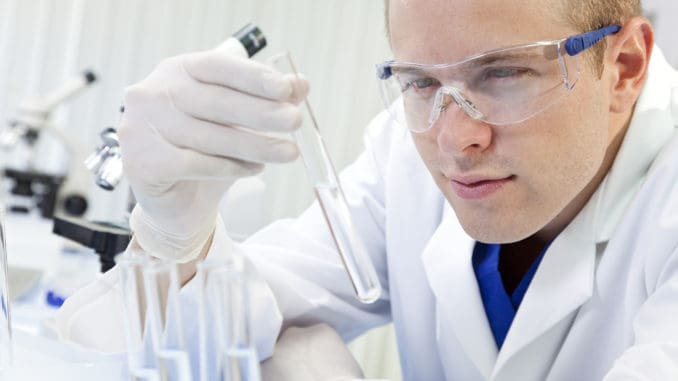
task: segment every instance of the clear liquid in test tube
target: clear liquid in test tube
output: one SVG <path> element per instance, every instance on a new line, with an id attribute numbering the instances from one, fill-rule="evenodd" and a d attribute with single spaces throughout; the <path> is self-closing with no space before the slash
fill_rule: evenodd
<path id="1" fill-rule="evenodd" d="M 182 330 L 180 299 L 180 284 L 176 264 L 166 261 L 153 260 L 148 262 L 144 267 L 143 272 L 144 294 L 146 298 L 146 327 L 149 331 L 157 367 L 162 381 L 190 381 L 192 377 L 191 373 L 189 356 L 186 350 Z"/>
<path id="2" fill-rule="evenodd" d="M 303 107 L 311 123 L 306 123 L 292 134 L 299 148 L 309 180 L 313 184 L 316 196 L 325 218 L 344 266 L 346 270 L 358 300 L 366 304 L 375 302 L 381 296 L 381 286 L 375 269 L 369 257 L 365 246 L 356 231 L 347 202 L 340 185 L 339 180 L 326 148 L 318 127 L 317 121 L 308 100 L 304 98 Z M 269 61 L 272 66 L 284 73 L 298 74 L 290 55 L 286 52 L 273 57 Z"/>
<path id="3" fill-rule="evenodd" d="M 225 261 L 227 262 L 207 264 L 203 262 L 199 264 L 196 279 L 200 287 L 198 318 L 199 323 L 200 367 L 201 381 L 210 381 L 216 378 L 220 381 L 261 381 L 259 360 L 251 332 L 250 296 L 247 278 L 241 266 L 235 261 Z"/>
<path id="4" fill-rule="evenodd" d="M 129 379 L 135 381 L 190 381 L 192 377 L 189 357 L 185 347 L 182 331 L 178 276 L 175 264 L 150 258 L 146 255 L 139 255 L 132 253 L 124 253 L 118 260 L 123 312 L 123 318 L 127 347 Z"/>
<path id="5" fill-rule="evenodd" d="M 126 341 L 129 378 L 133 381 L 161 381 L 160 375 L 152 348 L 146 345 L 144 341 L 146 299 L 143 284 L 143 270 L 150 259 L 145 256 L 126 253 L 117 258 L 119 270 L 119 278 L 122 301 L 123 323 Z"/>

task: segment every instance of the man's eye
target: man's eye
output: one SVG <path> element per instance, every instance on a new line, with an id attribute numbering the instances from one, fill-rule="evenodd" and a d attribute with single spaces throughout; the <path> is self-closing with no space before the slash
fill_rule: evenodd
<path id="1" fill-rule="evenodd" d="M 499 79 L 514 78 L 518 78 L 525 75 L 529 75 L 530 70 L 525 68 L 512 68 L 508 67 L 506 68 L 495 68 L 487 70 L 484 75 L 485 79 Z"/>
<path id="2" fill-rule="evenodd" d="M 403 92 L 409 89 L 413 89 L 415 92 L 420 93 L 424 91 L 428 92 L 431 90 L 435 90 L 440 85 L 439 81 L 433 78 L 420 78 L 409 81 L 405 83 L 402 89 Z"/>
<path id="3" fill-rule="evenodd" d="M 423 78 L 421 79 L 417 79 L 410 82 L 409 84 L 413 87 L 417 89 L 422 89 L 437 85 L 439 82 L 436 80 L 432 78 Z"/>

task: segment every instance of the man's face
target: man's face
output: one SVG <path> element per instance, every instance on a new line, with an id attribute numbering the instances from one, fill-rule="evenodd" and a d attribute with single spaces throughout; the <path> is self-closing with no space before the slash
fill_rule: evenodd
<path id="1" fill-rule="evenodd" d="M 505 126 L 494 126 L 470 118 L 455 105 L 450 106 L 431 129 L 422 133 L 413 133 L 414 142 L 429 171 L 451 205 L 467 233 L 479 241 L 501 243 L 516 242 L 548 228 L 558 216 L 577 206 L 573 201 L 592 179 L 600 167 L 609 143 L 609 92 L 585 60 L 580 58 L 581 76 L 573 91 L 546 110 L 521 123 Z M 457 62 L 470 55 L 498 48 L 566 37 L 578 33 L 553 11 L 545 10 L 544 3 L 536 0 L 390 0 L 390 23 L 391 43 L 396 60 L 431 64 Z"/>

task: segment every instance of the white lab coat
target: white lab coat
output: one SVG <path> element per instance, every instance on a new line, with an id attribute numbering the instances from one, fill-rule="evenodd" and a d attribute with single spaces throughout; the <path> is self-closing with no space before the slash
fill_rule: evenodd
<path id="1" fill-rule="evenodd" d="M 392 320 L 396 329 L 404 380 L 591 380 L 642 379 L 659 380 L 678 379 L 678 132 L 678 76 L 655 48 L 649 76 L 624 141 L 612 169 L 586 206 L 548 249 L 523 300 L 504 343 L 498 353 L 485 313 L 471 263 L 473 240 L 463 230 L 415 150 L 410 134 L 382 113 L 373 120 L 366 133 L 366 151 L 342 175 L 343 186 L 359 229 L 386 290 L 381 301 L 366 307 L 356 301 L 316 204 L 295 220 L 278 221 L 256 234 L 238 248 L 248 256 L 275 296 L 275 304 L 262 283 L 257 301 L 259 351 L 268 355 L 280 329 L 278 310 L 286 324 L 307 325 L 322 321 L 331 324 L 347 341 L 368 329 Z M 88 331 L 87 320 L 115 312 L 115 304 L 100 296 L 112 287 L 99 284 L 69 300 L 58 320 L 62 337 L 96 346 L 93 333 L 99 322 Z M 209 257 L 217 258 L 233 248 L 223 228 L 218 227 Z M 190 283 L 183 292 L 189 303 L 194 292 Z"/>

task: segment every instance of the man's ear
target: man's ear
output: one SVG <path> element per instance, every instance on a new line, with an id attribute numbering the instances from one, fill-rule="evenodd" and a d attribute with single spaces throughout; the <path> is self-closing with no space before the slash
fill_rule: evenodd
<path id="1" fill-rule="evenodd" d="M 649 21 L 642 17 L 633 17 L 625 22 L 619 32 L 609 38 L 605 56 L 606 74 L 611 76 L 610 89 L 610 111 L 614 113 L 623 113 L 633 107 L 641 91 L 647 75 L 651 55 L 654 42 L 654 33 Z"/>

